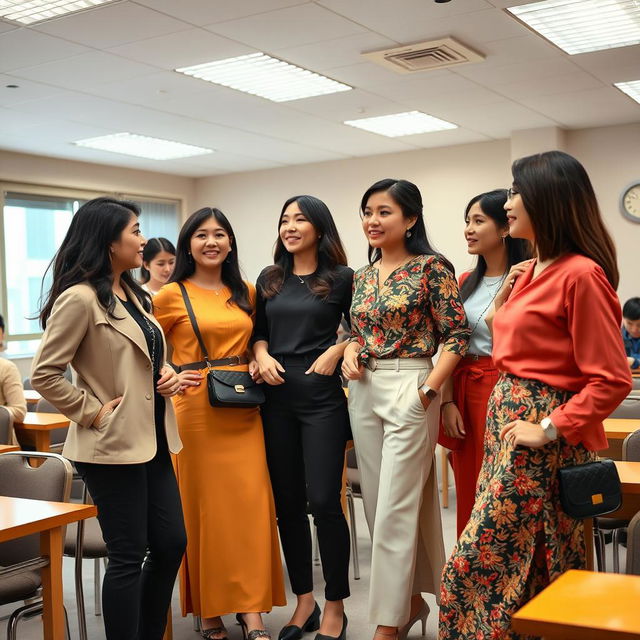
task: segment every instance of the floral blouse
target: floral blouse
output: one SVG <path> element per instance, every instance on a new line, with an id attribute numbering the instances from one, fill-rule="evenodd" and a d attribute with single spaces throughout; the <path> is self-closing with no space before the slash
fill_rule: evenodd
<path id="1" fill-rule="evenodd" d="M 351 308 L 352 340 L 362 345 L 361 356 L 366 363 L 367 358 L 416 358 L 433 356 L 442 342 L 444 350 L 463 356 L 468 348 L 470 332 L 455 277 L 438 255 L 419 255 L 391 272 L 379 290 L 377 268 L 371 265 L 364 266 L 355 273 Z"/>

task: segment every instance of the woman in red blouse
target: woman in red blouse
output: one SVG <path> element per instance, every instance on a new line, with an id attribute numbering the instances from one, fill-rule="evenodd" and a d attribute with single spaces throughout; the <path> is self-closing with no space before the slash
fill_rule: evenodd
<path id="1" fill-rule="evenodd" d="M 580 162 L 563 152 L 553 151 L 516 160 L 512 167 L 513 183 L 506 206 L 511 236 L 529 240 L 535 248 L 536 260 L 513 267 L 495 302 L 496 313 L 493 319 L 493 358 L 500 375 L 489 402 L 483 463 L 478 482 L 478 492 L 472 514 L 444 570 L 441 590 L 440 639 L 517 638 L 509 629 L 512 614 L 563 572 L 587 565 L 583 523 L 564 514 L 559 501 L 558 468 L 593 461 L 596 451 L 608 447 L 602 423 L 628 393 L 632 383 L 619 331 L 621 312 L 616 292 L 618 275 L 614 245 L 604 225 L 590 180 Z"/>

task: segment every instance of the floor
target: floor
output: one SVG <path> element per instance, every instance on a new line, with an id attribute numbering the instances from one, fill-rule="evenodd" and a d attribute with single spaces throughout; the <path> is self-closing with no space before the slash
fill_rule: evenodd
<path id="1" fill-rule="evenodd" d="M 360 579 L 351 581 L 351 596 L 346 603 L 346 612 L 349 619 L 348 640 L 369 640 L 373 635 L 374 627 L 368 623 L 367 607 L 370 555 L 370 543 L 361 500 L 356 499 L 356 524 L 360 564 Z M 104 640 L 105 636 L 101 616 L 94 616 L 93 561 L 84 561 L 84 586 L 89 640 Z M 64 558 L 63 574 L 65 593 L 65 604 L 69 615 L 71 636 L 74 640 L 78 638 L 72 559 Z M 197 640 L 200 636 L 194 630 L 192 617 L 181 618 L 178 591 L 176 586 L 172 603 L 174 640 Z M 455 542 L 455 490 L 449 489 L 449 509 L 441 509 L 446 552 L 450 552 Z M 275 639 L 280 628 L 288 622 L 292 607 L 278 607 L 265 617 L 265 623 Z M 42 636 L 41 620 L 37 618 L 19 624 L 18 640 L 40 640 Z M 437 611 L 434 596 L 425 596 L 432 612 L 427 621 L 426 639 L 433 640 L 437 639 Z M 233 617 L 228 615 L 225 620 L 231 640 L 241 640 L 242 634 Z M 12 610 L 8 607 L 0 607 L 0 638 L 6 638 L 6 618 Z M 419 638 L 421 634 L 420 624 L 416 624 L 410 633 L 408 638 Z M 316 567 L 317 585 L 322 584 L 320 567 Z M 611 569 L 611 545 L 607 545 L 609 571 Z M 318 602 L 322 606 L 321 589 L 316 590 Z M 624 548 L 621 548 L 621 566 L 624 567 Z M 289 603 L 294 602 L 293 595 L 288 591 Z M 313 635 L 307 634 L 304 640 L 313 640 Z"/>

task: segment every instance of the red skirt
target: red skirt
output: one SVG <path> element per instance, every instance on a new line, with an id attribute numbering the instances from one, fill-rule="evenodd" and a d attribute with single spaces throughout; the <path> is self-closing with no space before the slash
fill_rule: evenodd
<path id="1" fill-rule="evenodd" d="M 451 462 L 453 467 L 456 489 L 457 517 L 457 535 L 459 536 L 469 520 L 476 496 L 476 485 L 483 459 L 485 426 L 487 418 L 487 405 L 493 389 L 498 380 L 499 374 L 490 356 L 467 356 L 458 365 L 453 375 L 454 400 L 461 414 L 466 435 L 464 439 L 452 438 L 446 435 L 441 424 L 438 443 L 451 450 Z"/>

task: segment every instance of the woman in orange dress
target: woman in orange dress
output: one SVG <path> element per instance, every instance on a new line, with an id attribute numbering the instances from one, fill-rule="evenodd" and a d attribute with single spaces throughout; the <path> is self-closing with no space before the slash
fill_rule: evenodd
<path id="1" fill-rule="evenodd" d="M 173 362 L 180 367 L 182 394 L 175 397 L 175 410 L 184 447 L 176 457 L 176 472 L 183 504 L 187 536 L 187 550 L 180 574 L 181 612 L 202 616 L 202 637 L 220 640 L 228 637 L 220 616 L 235 612 L 248 638 L 269 637 L 262 624 L 261 613 L 286 603 L 273 499 L 267 466 L 259 408 L 214 408 L 209 404 L 206 381 L 206 366 L 178 284 L 184 284 L 210 359 L 216 368 L 248 371 L 249 367 L 248 348 L 253 329 L 256 288 L 242 280 L 238 264 L 236 239 L 227 218 L 217 209 L 205 208 L 196 212 L 185 222 L 178 239 L 176 266 L 172 280 L 154 298 L 154 312 L 173 348 Z"/>

